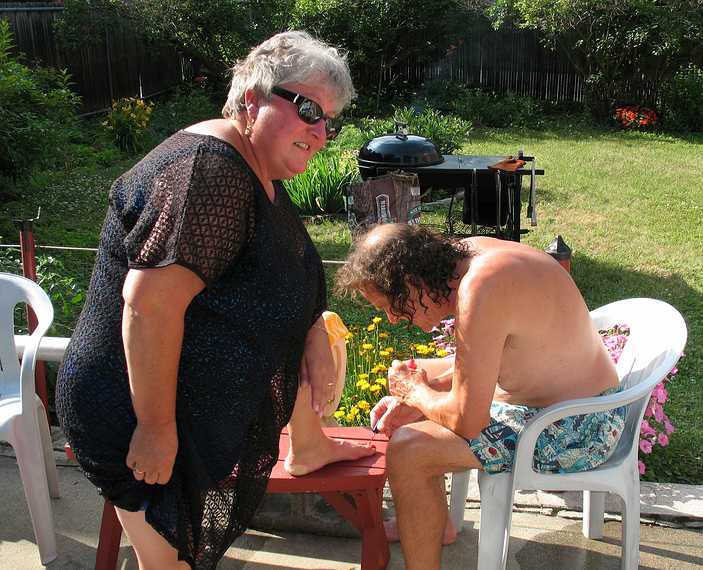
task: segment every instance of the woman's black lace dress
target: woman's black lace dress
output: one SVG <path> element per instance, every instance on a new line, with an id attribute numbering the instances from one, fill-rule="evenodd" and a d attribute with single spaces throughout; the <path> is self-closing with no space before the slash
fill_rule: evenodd
<path id="1" fill-rule="evenodd" d="M 276 198 L 272 204 L 253 172 L 232 146 L 214 137 L 181 132 L 165 141 L 114 183 L 87 300 L 60 371 L 57 389 L 57 410 L 62 426 L 87 477 L 117 506 L 134 511 L 146 506 L 146 520 L 179 551 L 179 556 L 198 569 L 213 569 L 233 540 L 244 531 L 264 495 L 268 477 L 278 457 L 278 435 L 291 416 L 298 385 L 298 372 L 307 331 L 325 308 L 325 283 L 320 258 L 283 188 L 276 183 Z M 207 285 L 187 309 L 177 389 L 178 452 L 172 478 L 165 486 L 136 482 L 125 460 L 136 421 L 131 402 L 121 335 L 122 287 L 128 269 L 160 267 L 178 263 L 197 273 Z"/>

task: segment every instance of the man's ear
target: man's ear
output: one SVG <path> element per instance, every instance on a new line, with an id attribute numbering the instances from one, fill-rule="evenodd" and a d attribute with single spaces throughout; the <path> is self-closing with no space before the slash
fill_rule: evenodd
<path id="1" fill-rule="evenodd" d="M 261 99 L 261 95 L 255 90 L 250 88 L 245 90 L 244 95 L 244 99 L 245 107 L 248 116 L 251 121 L 256 121 L 258 114 Z"/>

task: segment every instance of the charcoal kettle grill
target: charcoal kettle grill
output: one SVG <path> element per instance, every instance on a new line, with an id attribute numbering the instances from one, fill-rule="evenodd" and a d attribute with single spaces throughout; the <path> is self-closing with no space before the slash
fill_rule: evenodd
<path id="1" fill-rule="evenodd" d="M 520 236 L 529 230 L 520 228 L 522 177 L 529 176 L 529 192 L 527 200 L 527 213 L 532 226 L 536 225 L 536 176 L 544 174 L 544 170 L 536 168 L 535 157 L 525 155 L 519 150 L 517 158 L 524 161 L 524 165 L 513 172 L 494 168 L 496 164 L 510 157 L 503 156 L 441 155 L 430 139 L 406 133 L 402 125 L 396 124 L 397 132 L 376 137 L 366 142 L 361 148 L 358 155 L 358 165 L 362 180 L 399 170 L 417 174 L 422 192 L 430 187 L 447 189 L 450 193 L 449 208 L 445 224 L 446 233 L 458 236 L 487 235 L 520 242 Z M 460 212 L 456 212 L 459 199 L 463 194 L 463 204 Z"/>

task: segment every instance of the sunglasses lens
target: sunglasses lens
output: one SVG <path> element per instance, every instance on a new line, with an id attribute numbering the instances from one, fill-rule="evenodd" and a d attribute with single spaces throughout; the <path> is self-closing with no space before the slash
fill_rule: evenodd
<path id="1" fill-rule="evenodd" d="M 305 122 L 309 124 L 314 124 L 322 118 L 324 114 L 323 114 L 322 110 L 318 104 L 312 100 L 306 99 L 299 104 L 298 109 L 299 117 Z"/>

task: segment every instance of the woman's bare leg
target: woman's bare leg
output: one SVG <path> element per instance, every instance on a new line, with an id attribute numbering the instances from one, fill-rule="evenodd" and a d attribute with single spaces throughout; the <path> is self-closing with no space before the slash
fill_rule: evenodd
<path id="1" fill-rule="evenodd" d="M 146 522 L 144 511 L 132 512 L 117 508 L 116 512 L 121 525 L 134 549 L 139 565 L 139 570 L 190 570 L 190 565 L 184 561 L 179 561 L 176 550 Z"/>
<path id="2" fill-rule="evenodd" d="M 372 446 L 364 445 L 328 438 L 322 430 L 321 420 L 314 412 L 311 405 L 311 392 L 309 386 L 301 386 L 298 391 L 293 413 L 288 428 L 290 439 L 290 445 L 289 452 L 284 464 L 286 471 L 295 476 L 301 476 L 316 470 L 330 463 L 345 460 L 353 460 L 373 454 L 376 449 Z"/>
<path id="3" fill-rule="evenodd" d="M 339 316 L 331 312 L 325 312 L 323 316 L 337 373 L 336 377 L 335 396 L 322 412 L 329 417 L 320 419 L 312 409 L 310 386 L 300 386 L 291 419 L 288 425 L 288 430 L 290 437 L 290 447 L 284 466 L 288 473 L 295 476 L 301 476 L 316 470 L 330 463 L 345 460 L 353 460 L 374 454 L 375 447 L 327 438 L 322 430 L 322 424 L 329 425 L 330 420 L 334 423 L 332 415 L 337 408 L 342 396 L 346 374 L 346 366 L 347 360 L 345 338 L 347 330 Z"/>

